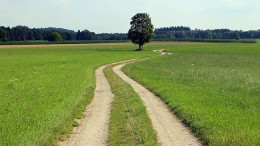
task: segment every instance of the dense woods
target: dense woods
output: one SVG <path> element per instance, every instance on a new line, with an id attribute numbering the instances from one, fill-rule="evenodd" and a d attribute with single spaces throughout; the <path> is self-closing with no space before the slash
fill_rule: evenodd
<path id="1" fill-rule="evenodd" d="M 59 32 L 63 40 L 128 40 L 127 33 L 105 33 L 97 34 L 88 30 L 84 30 L 75 32 L 76 31 L 60 28 L 56 28 L 52 27 L 46 28 L 30 28 L 26 26 L 19 26 L 21 25 L 10 28 L 11 27 L 0 26 L 0 41 L 16 41 L 39 40 L 49 40 L 49 37 L 52 32 Z M 198 29 L 192 30 L 188 27 L 179 26 L 177 27 L 170 27 L 158 28 L 154 30 L 155 35 L 155 39 L 184 39 L 182 38 L 189 39 L 187 38 L 194 39 L 198 38 L 203 39 L 235 39 L 239 38 L 244 39 L 253 39 L 260 38 L 260 30 L 244 31 L 240 31 L 242 30 L 237 31 L 226 29 L 202 30 Z"/>
<path id="2" fill-rule="evenodd" d="M 63 40 L 128 40 L 127 35 L 127 34 L 114 33 L 112 34 L 107 33 L 97 34 L 88 30 L 86 30 L 75 32 L 76 31 L 60 28 L 56 28 L 52 27 L 46 28 L 30 28 L 26 26 L 18 26 L 10 28 L 11 27 L 5 27 L 1 26 L 0 29 L 1 33 L 0 38 L 2 36 L 6 38 L 1 41 L 18 41 L 37 40 L 49 40 L 49 37 L 52 32 L 58 32 L 61 36 Z"/>
<path id="3" fill-rule="evenodd" d="M 260 38 L 260 30 L 245 31 L 239 30 L 240 31 L 235 30 L 223 29 L 206 30 L 202 30 L 198 29 L 192 30 L 188 27 L 179 26 L 177 27 L 172 27 L 158 28 L 154 31 L 156 35 L 155 39 L 189 39 L 187 38 L 194 39 L 255 39 Z"/>

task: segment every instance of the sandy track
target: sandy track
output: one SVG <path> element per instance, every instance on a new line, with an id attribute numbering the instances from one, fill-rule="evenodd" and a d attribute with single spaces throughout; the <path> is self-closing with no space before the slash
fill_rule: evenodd
<path id="1" fill-rule="evenodd" d="M 96 79 L 96 87 L 94 93 L 94 97 L 92 101 L 87 107 L 86 111 L 84 113 L 84 118 L 80 120 L 78 120 L 80 126 L 73 129 L 73 133 L 69 139 L 65 141 L 61 142 L 59 142 L 59 145 L 66 146 L 98 146 L 107 145 L 108 133 L 108 127 L 110 118 L 111 104 L 113 100 L 114 96 L 111 90 L 109 83 L 106 78 L 104 72 L 103 74 L 103 69 L 107 67 L 108 66 L 113 65 L 118 63 L 122 63 L 136 60 L 134 59 L 130 60 L 128 60 L 110 64 L 102 66 L 97 69 L 95 73 Z"/>
<path id="2" fill-rule="evenodd" d="M 158 97 L 141 85 L 135 81 L 131 79 L 122 72 L 121 69 L 126 63 L 117 66 L 113 68 L 113 71 L 125 81 L 130 84 L 139 95 L 147 108 L 148 114 L 152 122 L 153 127 L 157 133 L 157 139 L 159 144 L 167 146 L 175 146 L 196 145 L 201 145 L 197 138 L 193 136 L 193 135 L 177 118 L 167 107 L 165 103 Z"/>
<path id="3" fill-rule="evenodd" d="M 87 109 L 84 114 L 84 118 L 80 120 L 79 121 L 80 126 L 75 128 L 74 127 L 73 133 L 71 136 L 71 138 L 66 141 L 60 143 L 60 145 L 65 146 L 73 146 L 94 145 L 106 145 L 107 141 L 108 127 L 109 122 L 111 105 L 110 105 L 113 100 L 114 96 L 112 92 L 109 84 L 103 72 L 103 69 L 109 65 L 104 65 L 96 70 L 95 74 L 96 76 L 96 88 L 94 92 L 94 97 L 92 101 L 88 106 Z"/>
<path id="4" fill-rule="evenodd" d="M 121 69 L 124 65 L 130 62 L 136 61 L 136 59 L 131 59 L 133 60 L 128 60 L 114 63 L 102 66 L 96 70 L 95 74 L 96 76 L 96 88 L 94 92 L 94 97 L 92 101 L 88 106 L 86 111 L 84 113 L 84 118 L 78 121 L 81 126 L 74 128 L 71 138 L 66 141 L 59 142 L 60 145 L 65 146 L 81 146 L 88 145 L 92 146 L 101 145 L 107 145 L 108 135 L 108 127 L 110 118 L 111 104 L 113 100 L 114 96 L 111 90 L 111 88 L 102 70 L 108 66 L 116 64 L 124 63 L 113 68 L 113 71 L 125 81 L 131 85 L 134 89 L 140 96 L 144 103 L 147 108 L 148 114 L 152 122 L 153 127 L 157 133 L 157 139 L 159 144 L 164 145 L 174 146 L 185 145 L 201 145 L 199 141 L 193 135 L 172 113 L 161 99 L 135 81 L 131 79 L 122 72 Z M 162 50 L 158 50 L 158 53 L 162 53 Z M 160 55 L 164 55 L 168 54 L 166 53 Z"/>

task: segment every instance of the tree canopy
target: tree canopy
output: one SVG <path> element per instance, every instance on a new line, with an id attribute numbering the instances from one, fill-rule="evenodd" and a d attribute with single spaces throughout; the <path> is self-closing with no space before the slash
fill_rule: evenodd
<path id="1" fill-rule="evenodd" d="M 80 31 L 80 30 L 76 32 L 72 30 L 61 28 L 50 27 L 46 28 L 30 28 L 26 26 L 22 26 L 21 25 L 10 28 L 2 26 L 0 28 L 4 30 L 6 32 L 7 40 L 5 41 L 18 41 L 37 40 L 49 40 L 49 37 L 52 32 L 59 32 L 63 40 L 128 40 L 127 33 L 105 33 L 97 34 L 93 32 L 91 32 L 87 30 Z"/>
<path id="2" fill-rule="evenodd" d="M 49 37 L 49 41 L 62 41 L 62 37 L 61 37 L 60 33 L 56 32 L 52 32 Z"/>
<path id="3" fill-rule="evenodd" d="M 128 33 L 103 33 L 97 34 L 93 32 L 86 30 L 76 32 L 73 30 L 67 30 L 69 29 L 51 27 L 45 28 L 31 28 L 24 26 L 19 25 L 11 28 L 9 27 L 0 26 L 1 30 L 0 35 L 0 41 L 17 41 L 40 40 L 48 40 L 51 33 L 54 32 L 59 32 L 63 40 L 128 40 Z M 260 30 L 254 30 L 244 31 L 240 30 L 218 29 L 206 29 L 208 30 L 195 29 L 193 30 L 188 27 L 180 26 L 173 26 L 175 27 L 170 27 L 156 28 L 154 31 L 155 35 L 155 39 L 237 39 L 237 33 L 240 37 L 240 39 L 260 39 Z"/>
<path id="4" fill-rule="evenodd" d="M 142 50 L 142 46 L 146 43 L 149 43 L 152 39 L 154 36 L 153 28 L 154 30 L 154 28 L 152 24 L 150 16 L 146 13 L 137 13 L 136 15 L 132 17 L 132 21 L 130 22 L 131 26 L 131 27 L 128 32 L 128 38 L 135 44 L 139 44 L 139 50 Z"/>
<path id="5" fill-rule="evenodd" d="M 215 29 L 209 30 L 211 29 L 204 30 L 198 29 L 192 30 L 188 27 L 178 26 L 176 27 L 168 27 L 158 28 L 154 31 L 156 36 L 155 39 L 238 39 L 237 35 L 241 36 L 238 38 L 245 39 L 255 39 L 260 38 L 260 31 L 253 30 L 247 31 L 238 30 L 220 29 Z"/>
<path id="6" fill-rule="evenodd" d="M 5 41 L 7 41 L 7 35 L 5 30 L 1 28 L 0 29 L 0 42 Z"/>

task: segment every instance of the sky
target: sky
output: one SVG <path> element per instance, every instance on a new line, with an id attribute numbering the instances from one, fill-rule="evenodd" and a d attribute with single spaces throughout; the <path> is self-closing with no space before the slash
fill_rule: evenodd
<path id="1" fill-rule="evenodd" d="M 19 25 L 24 25 L 31 28 L 52 27 L 71 29 L 76 31 L 88 29 L 90 31 L 98 33 L 127 33 L 130 27 L 131 18 L 137 13 L 149 13 L 155 28 L 175 26 L 187 26 L 193 29 L 215 29 L 226 28 L 234 30 L 255 30 L 260 29 L 260 0 L 0 0 L 0 26 L 11 27 Z"/>

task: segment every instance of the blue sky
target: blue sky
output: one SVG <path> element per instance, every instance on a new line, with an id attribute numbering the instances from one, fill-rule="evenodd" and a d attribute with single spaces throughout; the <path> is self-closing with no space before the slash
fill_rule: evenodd
<path id="1" fill-rule="evenodd" d="M 130 23 L 131 17 L 137 13 L 142 12 L 148 13 L 151 17 L 155 28 L 170 26 L 188 26 L 192 28 L 204 29 L 227 28 L 234 30 L 251 30 L 260 29 L 260 0 L 0 0 L 0 26 L 8 26 L 12 27 L 18 25 L 25 25 L 32 28 L 49 27 L 60 27 L 75 30 L 82 30 L 86 29 L 98 33 L 104 32 L 109 33 L 126 33 L 130 27 Z"/>

